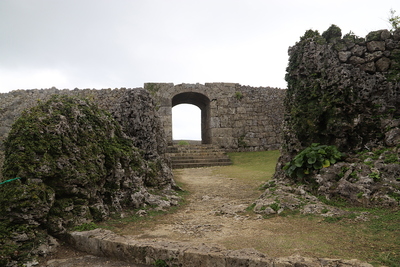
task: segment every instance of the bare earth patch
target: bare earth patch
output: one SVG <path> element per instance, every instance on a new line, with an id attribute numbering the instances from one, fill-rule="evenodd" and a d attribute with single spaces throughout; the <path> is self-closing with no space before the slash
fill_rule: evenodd
<path id="1" fill-rule="evenodd" d="M 332 227 L 332 225 L 314 217 L 306 218 L 298 216 L 276 216 L 264 220 L 261 216 L 245 211 L 261 193 L 258 189 L 261 181 L 250 178 L 246 179 L 238 179 L 216 174 L 219 167 L 184 169 L 175 171 L 175 179 L 182 185 L 183 189 L 191 192 L 187 198 L 187 204 L 176 212 L 157 216 L 152 221 L 146 220 L 122 225 L 114 230 L 118 234 L 130 236 L 134 239 L 142 239 L 197 242 L 202 243 L 214 243 L 222 245 L 229 249 L 253 248 L 271 257 L 283 257 L 297 254 L 308 257 L 323 257 L 349 259 L 354 258 L 352 252 L 359 251 L 360 246 L 338 226 Z"/>

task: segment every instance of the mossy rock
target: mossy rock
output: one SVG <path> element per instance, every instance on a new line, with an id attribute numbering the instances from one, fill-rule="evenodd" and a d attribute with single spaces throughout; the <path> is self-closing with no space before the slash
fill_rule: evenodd
<path id="1" fill-rule="evenodd" d="M 150 166 L 142 157 L 142 153 L 133 144 L 133 140 L 124 134 L 120 125 L 106 112 L 86 100 L 56 95 L 44 103 L 39 102 L 37 106 L 24 112 L 14 124 L 4 144 L 5 150 L 5 160 L 2 173 L 5 180 L 20 176 L 20 179 L 0 185 L 0 247 L 8 247 L 0 257 L 7 260 L 19 260 L 29 254 L 19 252 L 17 257 L 13 256 L 15 251 L 24 251 L 28 247 L 38 243 L 38 233 L 47 232 L 58 237 L 63 237 L 68 230 L 80 224 L 103 220 L 112 214 L 116 214 L 129 207 L 133 194 L 143 189 L 145 180 L 154 176 L 155 166 Z M 25 241 L 15 242 L 13 236 L 18 230 L 29 237 Z M 139 200 L 134 205 L 145 204 Z"/>
<path id="2" fill-rule="evenodd" d="M 330 26 L 326 31 L 322 33 L 322 37 L 324 37 L 325 38 L 327 42 L 333 42 L 337 40 L 340 40 L 342 35 L 341 29 L 337 26 L 333 24 L 333 25 Z"/>
<path id="3" fill-rule="evenodd" d="M 392 63 L 387 75 L 391 77 L 390 81 L 383 75 L 378 73 L 369 79 L 370 75 L 358 67 L 339 62 L 338 51 L 343 51 L 360 41 L 358 37 L 348 33 L 345 39 L 341 39 L 341 29 L 333 25 L 321 35 L 330 43 L 326 44 L 320 44 L 314 40 L 319 34 L 309 29 L 296 45 L 289 49 L 289 61 L 286 78 L 288 85 L 284 102 L 286 111 L 285 121 L 284 144 L 300 144 L 290 148 L 297 152 L 314 143 L 318 143 L 337 146 L 342 152 L 349 152 L 367 147 L 377 146 L 385 143 L 385 137 L 387 130 L 384 126 L 387 120 L 397 119 L 398 113 L 395 108 L 399 100 L 395 92 L 398 88 L 398 84 L 392 82 L 397 80 L 396 49 L 392 50 L 391 57 Z M 382 31 L 376 31 L 367 36 L 367 40 L 380 38 Z M 296 143 L 292 138 L 296 137 Z"/>
<path id="4" fill-rule="evenodd" d="M 373 31 L 368 33 L 366 37 L 366 40 L 369 41 L 380 41 L 381 39 L 382 30 L 377 30 L 379 31 Z"/>
<path id="5" fill-rule="evenodd" d="M 0 266 L 4 266 L 11 261 L 19 261 L 28 258 L 32 249 L 45 241 L 45 231 L 39 226 L 46 223 L 47 214 L 55 199 L 54 191 L 49 187 L 42 183 L 34 180 L 29 180 L 24 183 L 18 180 L 0 185 L 0 248 Z"/>

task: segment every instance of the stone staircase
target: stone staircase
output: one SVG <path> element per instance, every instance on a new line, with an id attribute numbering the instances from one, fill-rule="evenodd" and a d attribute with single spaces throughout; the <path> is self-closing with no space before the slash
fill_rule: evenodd
<path id="1" fill-rule="evenodd" d="M 189 145 L 179 145 L 169 146 L 167 152 L 171 159 L 173 169 L 190 168 L 202 167 L 231 165 L 232 163 L 228 156 L 224 151 L 217 147 L 212 145 L 195 145 L 191 144 Z"/>

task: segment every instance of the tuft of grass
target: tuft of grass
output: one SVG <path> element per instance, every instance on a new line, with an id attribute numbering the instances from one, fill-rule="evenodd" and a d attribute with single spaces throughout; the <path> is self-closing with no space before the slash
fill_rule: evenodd
<path id="1" fill-rule="evenodd" d="M 178 140 L 178 146 L 188 146 L 189 144 L 189 142 L 184 140 L 180 140 L 179 142 Z"/>
<path id="2" fill-rule="evenodd" d="M 339 199 L 329 200 L 324 196 L 317 196 L 318 199 L 323 203 L 327 205 L 342 208 L 347 207 L 350 205 L 343 199 Z"/>
<path id="3" fill-rule="evenodd" d="M 169 265 L 163 260 L 160 259 L 156 260 L 153 264 L 153 266 L 160 267 L 169 267 Z"/>
<path id="4" fill-rule="evenodd" d="M 252 212 L 254 208 L 256 205 L 257 204 L 253 203 L 251 205 L 246 208 L 246 212 Z"/>
<path id="5" fill-rule="evenodd" d="M 280 154 L 279 150 L 275 150 L 271 151 L 243 152 L 236 152 L 228 153 L 228 155 L 232 161 L 234 165 L 224 166 L 214 170 L 214 174 L 222 175 L 233 178 L 248 180 L 248 179 L 262 181 L 267 181 L 271 179 L 275 171 L 276 164 Z"/>
<path id="6" fill-rule="evenodd" d="M 324 218 L 324 221 L 330 223 L 334 223 L 339 221 L 342 220 L 342 217 L 338 216 L 340 217 L 328 217 Z"/>
<path id="7" fill-rule="evenodd" d="M 76 231 L 88 231 L 93 230 L 98 228 L 100 227 L 93 222 L 89 222 L 91 223 L 85 223 L 74 227 L 73 230 Z"/>

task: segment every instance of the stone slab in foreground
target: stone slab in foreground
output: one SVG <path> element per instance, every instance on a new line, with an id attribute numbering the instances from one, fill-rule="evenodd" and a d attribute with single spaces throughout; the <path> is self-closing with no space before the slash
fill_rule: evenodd
<path id="1" fill-rule="evenodd" d="M 108 230 L 102 229 L 94 229 L 96 230 L 81 232 L 72 232 L 70 235 L 70 243 L 77 249 L 90 254 L 103 257 L 108 257 L 131 263 L 140 264 L 152 265 L 158 260 L 163 260 L 170 266 L 189 266 L 193 267 L 208 266 L 224 266 L 281 267 L 300 266 L 304 267 L 325 266 L 349 266 L 372 267 L 372 265 L 355 260 L 349 260 L 318 258 L 307 258 L 299 256 L 294 256 L 279 258 L 271 258 L 253 249 L 228 250 L 220 245 L 214 244 L 166 241 L 146 240 L 135 240 L 127 236 L 120 236 Z"/>

